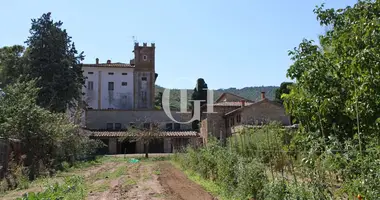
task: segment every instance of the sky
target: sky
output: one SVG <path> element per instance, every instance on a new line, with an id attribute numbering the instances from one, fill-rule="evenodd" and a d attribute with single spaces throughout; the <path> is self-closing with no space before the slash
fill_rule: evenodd
<path id="1" fill-rule="evenodd" d="M 203 78 L 210 89 L 229 88 L 240 88 L 254 86 L 278 86 L 284 81 L 290 81 L 286 77 L 286 71 L 292 63 L 287 52 L 297 46 L 303 38 L 317 40 L 319 34 L 323 34 L 325 29 L 320 26 L 313 11 L 316 5 L 326 2 L 326 7 L 340 8 L 354 4 L 357 0 L 273 0 L 269 1 L 257 0 L 144 0 L 114 0 L 110 1 L 98 0 L 68 0 L 64 1 L 38 0 L 31 1 L 23 0 L 0 0 L 1 9 L 0 16 L 0 47 L 18 44 L 23 45 L 29 35 L 31 19 L 39 18 L 44 13 L 51 12 L 53 20 L 61 20 L 65 29 L 75 43 L 77 50 L 84 51 L 85 57 L 84 63 L 94 63 L 97 57 L 102 63 L 109 59 L 113 62 L 123 62 L 128 63 L 133 57 L 134 40 L 156 44 L 156 71 L 159 75 L 156 84 L 169 88 L 194 88 L 198 78 Z"/>

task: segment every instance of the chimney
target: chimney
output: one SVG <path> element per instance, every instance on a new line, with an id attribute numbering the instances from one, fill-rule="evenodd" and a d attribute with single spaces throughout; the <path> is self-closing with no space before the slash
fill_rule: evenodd
<path id="1" fill-rule="evenodd" d="M 107 60 L 107 64 L 111 64 L 111 60 Z"/>
<path id="2" fill-rule="evenodd" d="M 96 58 L 96 64 L 99 64 L 99 58 Z"/>
<path id="3" fill-rule="evenodd" d="M 241 104 L 241 107 L 244 107 L 245 105 L 245 100 L 240 100 Z"/>
<path id="4" fill-rule="evenodd" d="M 263 92 L 265 91 L 261 92 L 261 98 L 262 100 L 265 99 L 265 92 Z"/>

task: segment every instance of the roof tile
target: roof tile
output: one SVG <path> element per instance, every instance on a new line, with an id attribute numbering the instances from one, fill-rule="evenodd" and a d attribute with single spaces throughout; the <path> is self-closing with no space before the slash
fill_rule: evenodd
<path id="1" fill-rule="evenodd" d="M 212 105 L 217 106 L 233 106 L 240 107 L 242 103 L 240 102 L 218 102 L 220 103 L 215 103 Z M 245 102 L 245 104 L 246 106 L 254 104 L 251 102 Z"/>
<path id="2" fill-rule="evenodd" d="M 95 137 L 122 137 L 124 136 L 135 137 L 140 135 L 137 133 L 133 133 L 125 131 L 91 131 L 90 134 L 90 136 Z M 157 137 L 198 137 L 199 135 L 197 132 L 193 131 L 161 131 L 163 132 L 160 132 L 156 135 L 153 136 Z"/>

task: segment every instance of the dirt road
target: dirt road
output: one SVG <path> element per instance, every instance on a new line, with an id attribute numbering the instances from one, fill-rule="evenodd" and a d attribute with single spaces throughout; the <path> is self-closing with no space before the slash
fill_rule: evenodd
<path id="1" fill-rule="evenodd" d="M 168 161 L 162 161 L 144 160 L 137 163 L 128 163 L 129 158 L 115 157 L 106 157 L 102 162 L 92 166 L 73 170 L 69 172 L 60 172 L 56 177 L 32 183 L 28 189 L 24 190 L 18 190 L 10 191 L 5 194 L 0 195 L 0 199 L 8 200 L 20 197 L 27 192 L 36 192 L 43 191 L 46 187 L 46 181 L 50 184 L 57 182 L 62 182 L 63 178 L 74 175 L 82 175 L 85 179 L 85 187 L 88 194 L 86 200 L 120 200 L 124 199 L 133 200 L 213 200 L 214 198 L 201 187 L 188 179 L 181 171 L 176 168 Z"/>
<path id="2" fill-rule="evenodd" d="M 210 194 L 205 191 L 198 185 L 187 179 L 185 175 L 166 161 L 157 161 L 155 162 L 142 162 L 134 164 L 120 164 L 120 163 L 109 169 L 109 176 L 95 180 L 91 183 L 89 188 L 92 188 L 88 197 L 88 200 L 116 200 L 120 199 L 137 200 L 156 200 L 160 199 L 171 200 L 212 200 L 213 198 Z M 112 175 L 116 173 L 120 175 L 118 176 Z"/>

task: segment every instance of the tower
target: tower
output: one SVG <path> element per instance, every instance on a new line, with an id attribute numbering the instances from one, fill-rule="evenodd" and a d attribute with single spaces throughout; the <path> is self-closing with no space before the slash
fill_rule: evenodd
<path id="1" fill-rule="evenodd" d="M 134 59 L 130 62 L 135 65 L 134 76 L 134 109 L 154 109 L 155 85 L 155 80 L 156 76 L 155 71 L 155 44 L 153 43 L 149 46 L 145 42 L 141 47 L 138 42 L 134 44 Z"/>

